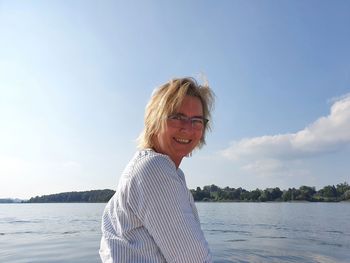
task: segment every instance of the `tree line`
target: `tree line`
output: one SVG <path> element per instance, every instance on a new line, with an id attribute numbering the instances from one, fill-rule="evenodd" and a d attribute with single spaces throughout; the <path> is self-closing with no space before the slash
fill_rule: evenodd
<path id="1" fill-rule="evenodd" d="M 109 189 L 106 189 L 102 190 L 95 190 L 75 192 L 66 192 L 55 194 L 46 195 L 33 197 L 26 202 L 31 203 L 47 203 L 70 202 L 84 202 L 91 203 L 108 202 L 110 198 L 114 195 L 115 191 Z"/>
<path id="2" fill-rule="evenodd" d="M 263 190 L 257 188 L 256 190 L 248 191 L 240 187 L 238 188 L 231 188 L 229 187 L 221 188 L 213 184 L 209 186 L 204 186 L 202 190 L 200 187 L 190 190 L 193 196 L 195 201 L 246 201 L 255 202 L 278 201 L 299 201 L 322 202 L 334 202 L 350 200 L 350 188 L 349 183 L 346 182 L 335 185 L 328 185 L 317 191 L 314 187 L 306 186 L 302 186 L 298 189 L 294 188 L 290 188 L 287 190 L 282 190 L 278 187 L 272 188 L 267 188 Z"/>
<path id="3" fill-rule="evenodd" d="M 328 185 L 317 191 L 314 187 L 306 186 L 302 186 L 297 189 L 295 188 L 290 188 L 286 190 L 282 190 L 278 187 L 272 188 L 267 188 L 263 190 L 257 188 L 257 189 L 250 191 L 240 188 L 231 188 L 229 187 L 221 188 L 213 184 L 202 188 L 198 187 L 190 190 L 195 201 L 231 201 L 254 202 L 279 201 L 300 201 L 323 202 L 333 202 L 350 200 L 350 188 L 349 183 L 346 182 L 335 185 Z M 76 192 L 67 192 L 33 197 L 25 202 L 32 203 L 47 203 L 70 202 L 87 202 L 94 203 L 103 202 L 108 202 L 110 198 L 114 195 L 115 191 L 108 189 L 96 190 Z"/>
<path id="4" fill-rule="evenodd" d="M 6 198 L 1 198 L 0 201 L 0 203 L 18 203 L 18 201 L 14 200 L 16 199 Z"/>

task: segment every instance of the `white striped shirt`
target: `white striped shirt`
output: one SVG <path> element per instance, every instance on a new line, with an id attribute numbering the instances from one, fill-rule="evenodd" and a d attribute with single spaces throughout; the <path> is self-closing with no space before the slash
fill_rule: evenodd
<path id="1" fill-rule="evenodd" d="M 198 214 L 191 194 L 186 185 L 184 174 L 180 169 L 176 169 L 175 163 L 167 156 L 148 149 L 137 152 L 126 168 L 121 177 L 115 194 L 107 204 L 102 217 L 102 236 L 100 250 L 100 255 L 102 262 L 135 263 L 147 263 L 168 262 L 195 263 L 212 262 L 211 255 L 203 233 L 201 229 Z"/>

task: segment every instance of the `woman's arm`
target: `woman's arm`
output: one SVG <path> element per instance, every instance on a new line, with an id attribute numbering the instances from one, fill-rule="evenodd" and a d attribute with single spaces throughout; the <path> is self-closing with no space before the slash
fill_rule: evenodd
<path id="1" fill-rule="evenodd" d="M 131 208 L 142 222 L 158 246 L 168 263 L 169 262 L 193 263 L 200 262 L 211 262 L 211 255 L 199 222 L 194 215 L 188 196 L 188 190 L 177 174 L 174 164 L 164 156 L 155 156 L 142 159 L 135 167 L 135 174 L 130 185 L 128 202 Z"/>

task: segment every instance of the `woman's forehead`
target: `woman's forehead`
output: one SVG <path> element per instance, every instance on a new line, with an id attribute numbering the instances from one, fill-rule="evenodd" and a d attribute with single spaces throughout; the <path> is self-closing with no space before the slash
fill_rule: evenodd
<path id="1" fill-rule="evenodd" d="M 201 100 L 197 97 L 189 96 L 188 95 L 184 97 L 184 98 L 175 112 L 180 113 L 188 116 L 192 115 L 193 116 L 199 116 L 203 115 L 203 108 Z"/>

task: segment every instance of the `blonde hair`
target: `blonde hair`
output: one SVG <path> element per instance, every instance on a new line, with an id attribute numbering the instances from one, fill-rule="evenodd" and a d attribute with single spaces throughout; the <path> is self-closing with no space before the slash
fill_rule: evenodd
<path id="1" fill-rule="evenodd" d="M 154 148 L 154 136 L 163 130 L 168 116 L 176 112 L 176 111 L 180 106 L 186 96 L 192 96 L 200 99 L 203 110 L 203 117 L 209 120 L 211 119 L 211 113 L 214 103 L 214 94 L 207 84 L 199 85 L 195 79 L 189 77 L 181 78 L 173 79 L 162 85 L 154 91 L 146 107 L 144 119 L 144 129 L 138 139 L 138 147 L 142 149 L 147 148 Z M 196 148 L 201 148 L 205 143 L 205 136 L 207 131 L 211 130 L 210 121 L 209 121 L 204 128 L 202 137 Z"/>

